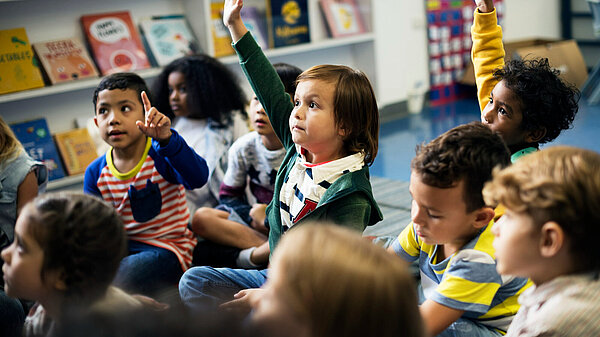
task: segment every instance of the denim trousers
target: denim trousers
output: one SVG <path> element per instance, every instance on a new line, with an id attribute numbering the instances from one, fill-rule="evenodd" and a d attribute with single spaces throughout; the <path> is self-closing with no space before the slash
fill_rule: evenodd
<path id="1" fill-rule="evenodd" d="M 199 311 L 214 310 L 219 304 L 233 299 L 233 295 L 242 289 L 259 288 L 266 282 L 268 269 L 258 270 L 254 270 L 223 268 L 216 268 L 205 266 L 201 267 L 194 267 L 185 272 L 181 278 L 179 284 L 179 290 L 180 296 L 185 306 L 192 310 Z"/>
<path id="2" fill-rule="evenodd" d="M 114 281 L 114 285 L 128 292 L 138 294 L 153 296 L 165 289 L 171 287 L 175 288 L 183 272 L 181 265 L 176 255 L 169 250 L 135 241 L 129 239 L 128 244 L 128 254 L 121 262 Z"/>

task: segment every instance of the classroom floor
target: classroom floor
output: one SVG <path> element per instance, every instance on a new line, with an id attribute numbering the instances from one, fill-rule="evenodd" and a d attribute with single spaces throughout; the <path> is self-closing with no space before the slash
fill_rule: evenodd
<path id="1" fill-rule="evenodd" d="M 382 116 L 382 123 L 380 128 L 379 151 L 373 165 L 370 167 L 372 185 L 374 194 L 384 215 L 384 221 L 368 228 L 363 235 L 378 236 L 397 235 L 410 221 L 410 196 L 408 192 L 408 183 L 410 175 L 410 162 L 415 154 L 415 147 L 419 144 L 429 141 L 455 126 L 480 119 L 480 112 L 475 98 L 461 100 L 450 104 L 436 107 L 425 107 L 420 114 L 410 114 L 400 111 Z M 591 106 L 581 99 L 579 111 L 573 124 L 573 128 L 565 131 L 551 143 L 581 147 L 600 152 L 600 105 Z"/>

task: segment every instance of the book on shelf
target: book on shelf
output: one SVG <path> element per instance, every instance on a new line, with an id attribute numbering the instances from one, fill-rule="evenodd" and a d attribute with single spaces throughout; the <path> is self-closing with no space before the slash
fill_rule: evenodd
<path id="1" fill-rule="evenodd" d="M 308 13 L 307 0 L 267 0 L 267 15 L 269 23 L 269 44 L 274 48 L 293 45 L 310 42 L 309 22 Z"/>
<path id="2" fill-rule="evenodd" d="M 139 24 L 142 40 L 147 51 L 152 65 L 159 66 L 165 66 L 174 60 L 181 57 L 198 53 L 199 49 L 197 41 L 190 28 L 184 15 L 166 15 L 162 16 L 155 16 L 139 20 Z"/>
<path id="3" fill-rule="evenodd" d="M 150 66 L 149 62 L 139 35 L 128 11 L 83 15 L 81 18 L 81 22 L 87 41 L 97 65 L 103 76 L 118 72 L 139 70 L 149 68 Z"/>
<path id="4" fill-rule="evenodd" d="M 25 28 L 13 28 L 15 29 L 0 30 L 0 94 L 36 88 L 43 87 L 44 83 L 38 62 L 33 52 L 27 36 Z"/>
<path id="5" fill-rule="evenodd" d="M 365 33 L 366 29 L 359 9 L 355 0 L 320 0 L 320 5 L 331 37 L 339 37 L 348 36 Z"/>
<path id="6" fill-rule="evenodd" d="M 231 45 L 232 41 L 228 30 L 223 23 L 223 11 L 224 5 L 222 1 L 217 2 L 211 2 L 210 6 L 211 10 L 211 32 L 214 50 L 214 56 L 217 57 L 225 56 L 233 54 L 235 52 Z"/>
<path id="7" fill-rule="evenodd" d="M 61 162 L 60 157 L 44 117 L 39 119 L 10 124 L 12 130 L 23 146 L 26 152 L 35 160 L 43 162 L 48 169 L 50 181 L 65 177 L 65 173 Z"/>
<path id="8" fill-rule="evenodd" d="M 79 128 L 55 134 L 54 137 L 58 150 L 62 158 L 66 173 L 69 175 L 83 174 L 90 163 L 97 158 L 96 147 L 86 128 Z"/>
<path id="9" fill-rule="evenodd" d="M 67 38 L 41 42 L 33 43 L 33 48 L 43 67 L 44 73 L 49 82 L 53 84 L 80 79 L 98 77 L 98 72 L 90 56 L 83 43 L 77 38 Z"/>
<path id="10" fill-rule="evenodd" d="M 269 41 L 267 32 L 266 23 L 266 14 L 257 7 L 253 6 L 247 6 L 245 5 L 242 9 L 240 14 L 243 21 L 248 30 L 249 30 L 256 41 L 261 47 L 264 51 L 269 48 L 268 40 Z"/>

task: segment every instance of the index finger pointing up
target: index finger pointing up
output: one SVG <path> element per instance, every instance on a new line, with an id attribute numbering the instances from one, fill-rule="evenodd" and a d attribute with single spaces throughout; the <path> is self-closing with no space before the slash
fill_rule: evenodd
<path id="1" fill-rule="evenodd" d="M 152 106 L 147 95 L 145 91 L 142 91 L 141 96 L 142 101 L 144 106 L 144 110 L 147 114 L 152 107 Z"/>

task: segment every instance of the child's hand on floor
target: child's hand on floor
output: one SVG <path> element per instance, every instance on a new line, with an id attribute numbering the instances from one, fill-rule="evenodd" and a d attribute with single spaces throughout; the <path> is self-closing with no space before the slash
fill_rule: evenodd
<path id="1" fill-rule="evenodd" d="M 157 140 L 162 145 L 167 145 L 172 133 L 170 129 L 171 123 L 170 119 L 155 108 L 151 104 L 146 93 L 142 91 L 141 96 L 145 112 L 145 122 L 137 120 L 136 124 L 141 131 L 147 136 Z"/>
<path id="2" fill-rule="evenodd" d="M 220 309 L 244 315 L 248 314 L 251 310 L 260 300 L 264 293 L 264 289 L 260 288 L 254 289 L 245 289 L 240 291 L 234 295 L 234 300 L 229 301 L 224 303 L 219 306 Z"/>
<path id="3" fill-rule="evenodd" d="M 488 13 L 493 11 L 494 9 L 493 0 L 475 0 L 476 5 L 480 13 Z"/>

